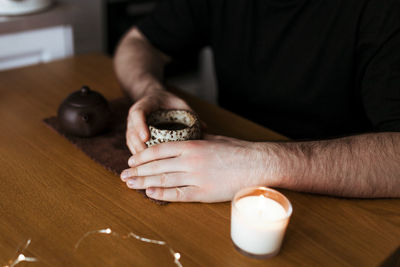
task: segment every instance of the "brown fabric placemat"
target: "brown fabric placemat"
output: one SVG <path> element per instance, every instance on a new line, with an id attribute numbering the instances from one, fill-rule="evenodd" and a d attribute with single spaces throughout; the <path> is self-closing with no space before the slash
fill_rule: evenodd
<path id="1" fill-rule="evenodd" d="M 43 119 L 44 123 L 61 135 L 66 138 L 91 158 L 113 173 L 119 176 L 122 171 L 128 168 L 127 162 L 131 154 L 126 144 L 125 134 L 126 130 L 126 122 L 129 109 L 132 103 L 128 98 L 119 98 L 119 99 L 109 102 L 112 113 L 112 117 L 109 129 L 102 134 L 88 138 L 72 136 L 63 132 L 59 125 L 58 120 L 55 116 Z M 158 204 L 166 204 L 167 202 L 150 199 Z M 136 190 L 146 196 L 145 190 Z"/>

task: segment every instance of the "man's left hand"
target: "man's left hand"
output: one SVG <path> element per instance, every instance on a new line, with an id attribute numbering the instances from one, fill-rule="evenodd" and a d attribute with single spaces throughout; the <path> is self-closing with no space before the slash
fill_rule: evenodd
<path id="1" fill-rule="evenodd" d="M 131 189 L 146 189 L 146 193 L 150 198 L 167 201 L 198 202 L 212 202 L 229 201 L 240 188 L 248 186 L 263 185 L 267 184 L 265 169 L 266 159 L 254 143 L 221 136 L 206 135 L 204 140 L 163 143 L 149 148 L 134 155 L 129 160 L 130 168 L 121 172 L 121 178 Z"/>

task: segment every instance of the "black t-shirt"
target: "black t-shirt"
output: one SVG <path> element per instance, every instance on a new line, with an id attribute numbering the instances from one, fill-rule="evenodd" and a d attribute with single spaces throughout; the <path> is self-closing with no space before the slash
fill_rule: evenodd
<path id="1" fill-rule="evenodd" d="M 371 131 L 400 131 L 400 0 L 164 0 L 152 14 L 137 26 L 154 46 L 171 56 L 181 57 L 208 45 L 213 49 L 219 89 L 219 101 L 220 105 L 274 130 L 293 138 L 320 138 Z"/>

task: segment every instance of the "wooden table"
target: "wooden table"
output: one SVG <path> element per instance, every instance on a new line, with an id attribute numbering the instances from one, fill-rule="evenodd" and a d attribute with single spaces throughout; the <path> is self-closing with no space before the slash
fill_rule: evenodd
<path id="1" fill-rule="evenodd" d="M 66 95 L 86 84 L 103 93 L 107 99 L 112 100 L 122 95 L 115 77 L 110 59 L 100 55 L 86 55 L 52 63 L 0 73 L 0 266 L 6 265 L 9 260 L 15 257 L 16 249 L 30 237 L 33 242 L 23 254 L 39 258 L 40 263 L 25 263 L 20 266 L 175 266 L 172 257 L 167 248 L 130 239 L 126 240 L 108 235 L 92 235 L 82 242 L 78 250 L 74 250 L 74 245 L 87 231 L 109 228 L 123 235 L 132 232 L 145 237 L 167 241 L 173 249 L 181 253 L 181 263 L 185 266 L 248 266 L 253 265 L 290 266 L 306 265 L 325 266 L 330 265 L 377 266 L 400 245 L 400 200 L 364 200 L 336 198 L 281 190 L 292 202 L 294 211 L 281 252 L 277 257 L 265 260 L 250 259 L 237 252 L 230 241 L 230 203 L 205 204 L 193 203 L 175 203 L 164 206 L 156 205 L 138 193 L 128 189 L 120 179 L 94 162 L 64 138 L 48 128 L 40 121 L 44 118 L 56 114 L 57 107 Z M 255 141 L 284 139 L 284 137 L 228 112 L 186 94 L 187 100 L 207 123 L 212 132 Z"/>

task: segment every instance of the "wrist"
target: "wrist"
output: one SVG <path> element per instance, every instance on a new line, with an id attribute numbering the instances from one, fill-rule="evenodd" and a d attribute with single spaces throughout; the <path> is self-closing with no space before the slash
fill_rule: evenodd
<path id="1" fill-rule="evenodd" d="M 136 79 L 136 81 L 127 89 L 128 93 L 133 100 L 136 101 L 144 97 L 151 95 L 155 95 L 159 94 L 159 92 L 164 90 L 164 87 L 161 82 L 156 79 L 150 75 Z"/>
<path id="2" fill-rule="evenodd" d="M 267 186 L 274 187 L 286 187 L 289 183 L 293 182 L 294 176 L 295 173 L 299 172 L 300 162 L 296 155 L 285 149 L 284 145 L 279 143 L 269 142 L 263 143 L 255 143 L 258 148 L 260 155 L 262 167 L 262 178 L 263 183 Z"/>

